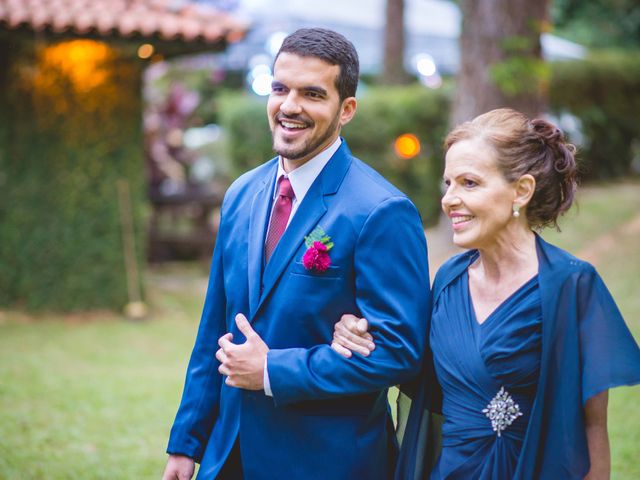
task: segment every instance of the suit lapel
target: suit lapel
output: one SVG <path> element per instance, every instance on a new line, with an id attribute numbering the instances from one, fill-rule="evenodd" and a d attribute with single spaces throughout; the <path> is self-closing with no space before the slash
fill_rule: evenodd
<path id="1" fill-rule="evenodd" d="M 259 185 L 258 190 L 254 196 L 251 207 L 249 230 L 248 253 L 248 282 L 250 315 L 249 318 L 252 318 L 257 308 L 260 297 L 260 290 L 264 250 L 265 234 L 273 195 L 277 165 L 277 159 L 273 164 L 273 168 L 268 168 L 266 173 Z"/>
<path id="2" fill-rule="evenodd" d="M 286 266 L 292 261 L 292 257 L 304 241 L 304 237 L 309 234 L 318 223 L 327 210 L 324 197 L 336 193 L 351 163 L 351 154 L 343 139 L 342 144 L 316 179 L 309 190 L 277 245 L 268 264 L 265 269 L 263 279 L 263 291 L 257 308 L 251 312 L 256 313 L 275 285 L 282 274 Z"/>
<path id="3" fill-rule="evenodd" d="M 305 197 L 297 212 L 278 243 L 264 271 L 263 284 L 263 292 L 260 300 L 260 304 L 269 294 L 271 290 L 296 251 L 304 240 L 304 236 L 308 235 L 327 210 L 322 197 L 322 193 L 318 187 L 314 184 Z"/>

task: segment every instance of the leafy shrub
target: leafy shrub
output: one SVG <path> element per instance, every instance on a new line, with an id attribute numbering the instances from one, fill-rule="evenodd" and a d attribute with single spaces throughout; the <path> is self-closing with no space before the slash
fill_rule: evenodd
<path id="1" fill-rule="evenodd" d="M 220 121 L 228 134 L 227 140 L 234 175 L 237 176 L 263 163 L 274 156 L 266 109 L 266 99 L 247 94 L 227 93 L 220 97 L 219 106 Z"/>
<path id="2" fill-rule="evenodd" d="M 617 177 L 630 173 L 634 155 L 634 147 L 640 140 L 640 54 L 625 52 L 597 53 L 582 61 L 560 62 L 553 64 L 550 94 L 550 108 L 555 113 L 569 112 L 580 120 L 585 141 L 580 150 L 579 157 L 582 163 L 582 174 L 585 179 L 605 179 Z"/>
<path id="3" fill-rule="evenodd" d="M 345 127 L 343 134 L 354 154 L 369 164 L 412 199 L 420 211 L 425 225 L 432 225 L 436 222 L 440 208 L 440 189 L 443 166 L 442 143 L 447 131 L 449 118 L 449 96 L 447 90 L 430 90 L 418 84 L 407 87 L 376 87 L 364 92 L 358 103 L 358 111 L 352 122 Z M 395 153 L 394 144 L 396 137 L 409 132 L 416 136 L 420 142 L 421 147 L 419 155 L 409 159 L 402 159 Z"/>

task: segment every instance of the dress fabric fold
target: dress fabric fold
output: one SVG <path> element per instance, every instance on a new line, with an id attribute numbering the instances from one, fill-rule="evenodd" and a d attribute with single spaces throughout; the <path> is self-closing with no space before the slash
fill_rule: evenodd
<path id="1" fill-rule="evenodd" d="M 499 305 L 481 325 L 477 322 L 468 286 L 468 275 L 466 270 L 443 291 L 433 309 L 430 340 L 434 356 L 436 373 L 443 391 L 443 436 L 441 456 L 430 478 L 434 480 L 472 478 L 481 480 L 506 479 L 513 476 L 521 449 L 536 391 L 540 360 L 541 336 L 541 308 L 537 276 L 529 280 Z M 494 421 L 487 415 L 493 400 Z"/>

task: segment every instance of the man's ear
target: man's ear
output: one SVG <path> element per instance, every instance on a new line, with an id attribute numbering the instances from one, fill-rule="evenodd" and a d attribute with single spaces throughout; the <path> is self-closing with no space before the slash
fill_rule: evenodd
<path id="1" fill-rule="evenodd" d="M 535 191 L 536 182 L 534 177 L 529 174 L 525 174 L 520 177 L 515 183 L 515 193 L 514 204 L 522 209 L 526 209 L 526 207 L 530 201 Z"/>
<path id="2" fill-rule="evenodd" d="M 349 123 L 355 114 L 357 106 L 357 102 L 355 97 L 348 97 L 342 101 L 341 110 L 340 121 L 340 125 L 343 126 Z"/>

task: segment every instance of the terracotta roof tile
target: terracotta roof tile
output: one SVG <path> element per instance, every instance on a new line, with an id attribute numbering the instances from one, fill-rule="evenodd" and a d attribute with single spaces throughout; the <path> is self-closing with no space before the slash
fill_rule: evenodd
<path id="1" fill-rule="evenodd" d="M 178 40 L 188 42 L 216 43 L 222 40 L 237 41 L 243 37 L 248 28 L 247 24 L 210 7 L 192 3 L 185 0 L 0 0 L 0 28 L 16 29 L 25 27 L 37 31 L 47 30 L 57 33 L 68 32 L 83 35 L 91 33 L 103 36 L 112 36 L 130 37 L 138 35 L 144 37 L 158 37 L 164 40 Z"/>

